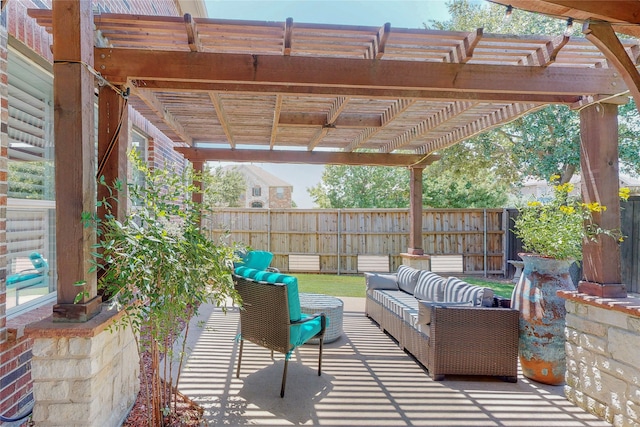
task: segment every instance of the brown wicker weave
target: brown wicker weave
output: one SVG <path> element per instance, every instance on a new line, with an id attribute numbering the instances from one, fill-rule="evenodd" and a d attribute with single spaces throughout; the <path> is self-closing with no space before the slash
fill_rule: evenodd
<path id="1" fill-rule="evenodd" d="M 499 376 L 510 382 L 517 382 L 518 336 L 518 310 L 503 308 L 475 307 L 434 307 L 431 316 L 431 324 L 421 326 L 426 335 L 421 333 L 368 296 L 366 302 L 366 314 L 379 324 L 382 329 L 390 333 L 397 339 L 400 346 L 412 354 L 419 362 L 425 366 L 434 380 L 442 380 L 445 375 L 476 375 Z M 393 332 L 400 329 L 402 333 Z"/>
<path id="2" fill-rule="evenodd" d="M 268 349 L 286 354 L 280 396 L 284 396 L 289 355 L 293 348 L 290 342 L 290 322 L 287 290 L 286 285 L 280 283 L 276 284 L 255 281 L 234 275 L 233 278 L 235 287 L 242 299 L 242 306 L 240 312 L 240 343 L 236 376 L 239 377 L 242 357 L 243 341 L 247 340 Z M 323 340 L 326 322 L 324 313 L 320 313 L 304 319 L 300 322 L 308 321 L 321 316 L 322 330 L 314 337 L 319 339 L 319 352 L 318 373 L 320 377 L 321 372 Z"/>

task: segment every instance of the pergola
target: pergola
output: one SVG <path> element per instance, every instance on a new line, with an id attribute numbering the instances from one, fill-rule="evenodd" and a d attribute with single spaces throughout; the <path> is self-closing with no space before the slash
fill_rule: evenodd
<path id="1" fill-rule="evenodd" d="M 98 146 L 100 169 L 108 180 L 125 176 L 127 132 L 118 132 L 126 109 L 121 94 L 130 91 L 129 103 L 169 137 L 184 144 L 178 150 L 199 169 L 208 160 L 404 166 L 411 170 L 410 254 L 421 254 L 422 169 L 438 158 L 437 151 L 550 104 L 562 104 L 581 110 L 583 194 L 586 199 L 611 207 L 597 219 L 604 228 L 619 228 L 617 108 L 633 80 L 623 71 L 625 64 L 637 62 L 640 51 L 637 41 L 601 40 L 613 33 L 608 23 L 592 24 L 591 38 L 611 47 L 617 62 L 588 40 L 565 37 L 486 35 L 481 29 L 471 32 L 448 32 L 419 29 L 396 29 L 387 24 L 375 28 L 297 23 L 290 19 L 283 22 L 249 22 L 191 18 L 102 14 L 93 16 L 90 2 L 56 0 L 52 11 L 30 10 L 30 14 L 53 33 L 56 160 L 57 230 L 58 260 L 58 301 L 53 316 L 63 320 L 87 319 L 97 311 L 96 279 L 86 271 L 95 237 L 79 223 L 81 212 L 95 209 L 95 182 L 93 112 L 96 73 L 100 73 Z M 610 296 L 620 289 L 619 249 L 616 243 L 604 241 L 585 244 L 585 274 L 593 284 L 584 289 Z M 73 304 L 79 278 L 87 282 L 89 295 L 82 304 Z"/>

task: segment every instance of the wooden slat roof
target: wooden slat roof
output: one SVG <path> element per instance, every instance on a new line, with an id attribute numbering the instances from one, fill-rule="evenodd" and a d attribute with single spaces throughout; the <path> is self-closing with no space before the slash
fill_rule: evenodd
<path id="1" fill-rule="evenodd" d="M 551 103 L 583 104 L 626 91 L 623 82 L 596 47 L 585 39 L 557 37 L 486 34 L 480 29 L 471 33 L 393 28 L 388 24 L 376 27 L 310 24 L 293 22 L 265 22 L 147 16 L 104 14 L 95 16 L 96 36 L 95 68 L 109 81 L 132 88 L 131 104 L 171 138 L 199 148 L 197 156 L 193 150 L 182 150 L 190 157 L 209 157 L 204 147 L 218 148 L 356 152 L 364 149 L 384 153 L 429 154 Z M 29 14 L 45 27 L 52 26 L 51 11 L 30 9 Z M 637 40 L 624 40 L 624 47 L 635 64 L 640 51 Z"/>

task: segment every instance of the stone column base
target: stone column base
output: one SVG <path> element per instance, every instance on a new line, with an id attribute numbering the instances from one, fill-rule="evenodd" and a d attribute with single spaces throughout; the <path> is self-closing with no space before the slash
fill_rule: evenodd
<path id="1" fill-rule="evenodd" d="M 430 255 L 418 255 L 406 253 L 401 253 L 400 255 L 402 259 L 402 264 L 409 266 L 416 269 L 423 270 L 430 270 Z"/>
<path id="2" fill-rule="evenodd" d="M 135 401 L 140 388 L 139 377 L 139 358 L 134 335 L 130 328 L 108 330 L 118 313 L 114 311 L 104 311 L 85 323 L 55 323 L 51 317 L 28 326 L 24 332 L 33 339 L 32 373 L 35 404 L 33 411 L 33 421 L 38 426 L 58 426 L 63 425 L 104 427 L 121 425 Z"/>

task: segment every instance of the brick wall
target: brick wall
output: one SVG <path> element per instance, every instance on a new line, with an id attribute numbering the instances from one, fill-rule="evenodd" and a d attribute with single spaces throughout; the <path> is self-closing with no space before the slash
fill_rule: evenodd
<path id="1" fill-rule="evenodd" d="M 282 196 L 278 197 L 277 187 L 269 187 L 269 197 L 268 201 L 269 205 L 268 208 L 281 209 L 286 209 L 292 207 L 291 193 L 291 187 L 280 187 L 285 189 Z"/>

